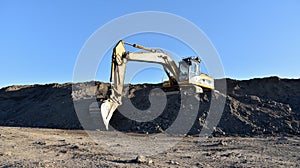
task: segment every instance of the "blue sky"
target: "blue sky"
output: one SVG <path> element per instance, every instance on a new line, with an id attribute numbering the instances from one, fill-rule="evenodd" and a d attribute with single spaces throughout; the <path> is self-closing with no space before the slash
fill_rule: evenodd
<path id="1" fill-rule="evenodd" d="M 202 1 L 198 0 L 190 1 L 172 1 L 168 0 L 162 1 L 158 0 L 146 1 L 112 1 L 46 0 L 28 0 L 24 1 L 10 0 L 0 0 L 0 87 L 16 84 L 26 84 L 58 82 L 59 83 L 72 81 L 74 65 L 80 50 L 89 37 L 99 28 L 113 19 L 133 12 L 152 11 L 160 11 L 173 13 L 191 21 L 204 31 L 216 48 L 223 63 L 226 77 L 241 79 L 247 79 L 255 77 L 278 76 L 285 78 L 300 78 L 300 1 L 294 0 L 250 0 Z M 181 48 L 174 42 L 166 43 L 168 39 L 160 40 L 159 36 L 149 35 L 129 37 L 129 40 L 149 46 L 163 47 L 183 57 L 194 53 L 190 50 Z M 163 72 L 157 69 L 143 71 L 135 77 L 137 81 L 154 82 L 163 79 Z M 99 68 L 96 80 L 108 81 L 109 67 L 104 62 Z"/>

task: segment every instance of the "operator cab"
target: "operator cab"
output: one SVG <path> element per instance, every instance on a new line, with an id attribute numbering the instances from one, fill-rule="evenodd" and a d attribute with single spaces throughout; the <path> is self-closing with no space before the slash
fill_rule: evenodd
<path id="1" fill-rule="evenodd" d="M 212 90 L 214 89 L 214 79 L 205 74 L 200 72 L 200 62 L 201 62 L 199 57 L 192 58 L 192 57 L 181 59 L 183 60 L 179 62 L 179 67 L 180 71 L 179 76 L 179 83 L 184 84 L 182 85 L 186 84 L 190 85 L 191 83 L 196 89 L 196 93 L 200 93 L 204 92 L 201 90 L 205 89 Z"/>
<path id="2" fill-rule="evenodd" d="M 199 57 L 194 58 L 190 57 L 186 58 L 182 59 L 183 60 L 179 62 L 179 70 L 180 68 L 179 81 L 181 82 L 185 81 L 189 81 L 189 79 L 195 76 L 199 76 L 200 74 L 200 61 Z"/>

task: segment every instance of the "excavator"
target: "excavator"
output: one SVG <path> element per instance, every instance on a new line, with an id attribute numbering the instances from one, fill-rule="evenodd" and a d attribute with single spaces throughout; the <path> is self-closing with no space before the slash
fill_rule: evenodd
<path id="1" fill-rule="evenodd" d="M 199 57 L 191 57 L 185 58 L 178 62 L 178 65 L 167 53 L 160 49 L 147 48 L 141 45 L 128 43 L 120 40 L 113 49 L 111 66 L 110 87 L 110 94 L 108 98 L 102 102 L 101 107 L 101 113 L 103 121 L 107 130 L 108 128 L 109 122 L 114 112 L 122 103 L 122 95 L 124 83 L 126 67 L 127 62 L 132 61 L 161 64 L 169 79 L 168 82 L 163 84 L 163 89 L 167 90 L 171 88 L 180 88 L 178 89 L 187 88 L 193 88 L 193 92 L 196 94 L 203 93 L 203 90 L 214 90 L 214 79 L 211 77 L 203 73 L 200 73 L 200 61 Z M 126 51 L 125 45 L 131 46 L 138 49 L 143 50 L 140 52 L 130 52 Z"/>

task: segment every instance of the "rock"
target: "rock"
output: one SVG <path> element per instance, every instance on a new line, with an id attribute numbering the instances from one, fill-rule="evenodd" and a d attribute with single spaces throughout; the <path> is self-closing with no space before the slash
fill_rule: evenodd
<path id="1" fill-rule="evenodd" d="M 135 160 L 137 163 L 146 163 L 147 162 L 146 157 L 142 155 L 138 155 Z"/>
<path id="2" fill-rule="evenodd" d="M 6 151 L 8 152 L 4 152 L 4 155 L 11 156 L 13 155 L 11 151 Z"/>
<path id="3" fill-rule="evenodd" d="M 225 140 L 220 140 L 222 141 L 219 141 L 219 145 L 223 146 L 227 146 L 228 145 L 227 142 L 223 141 Z"/>
<path id="4" fill-rule="evenodd" d="M 33 142 L 33 144 L 42 145 L 46 145 L 46 143 L 45 142 L 37 141 L 35 142 Z"/>
<path id="5" fill-rule="evenodd" d="M 199 167 L 203 167 L 205 166 L 201 163 L 199 162 L 195 164 L 195 166 Z"/>
<path id="6" fill-rule="evenodd" d="M 70 149 L 75 150 L 75 149 L 79 149 L 79 146 L 76 145 L 72 145 L 70 148 Z"/>
<path id="7" fill-rule="evenodd" d="M 58 152 L 63 153 L 64 153 L 64 154 L 68 152 L 65 150 L 61 150 Z"/>
<path id="8" fill-rule="evenodd" d="M 171 160 L 170 159 L 169 164 L 174 165 L 179 165 L 179 162 Z"/>
<path id="9" fill-rule="evenodd" d="M 138 155 L 134 161 L 135 162 L 141 164 L 145 164 L 149 165 L 153 164 L 153 160 L 149 158 L 150 159 L 146 159 L 146 157 L 142 155 Z"/>
<path id="10" fill-rule="evenodd" d="M 149 165 L 153 164 L 153 160 L 152 159 L 148 159 L 147 164 Z"/>

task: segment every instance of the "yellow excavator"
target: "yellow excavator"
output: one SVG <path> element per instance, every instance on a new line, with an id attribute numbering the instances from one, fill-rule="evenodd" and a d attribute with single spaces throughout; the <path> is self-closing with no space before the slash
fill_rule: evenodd
<path id="1" fill-rule="evenodd" d="M 103 121 L 107 129 L 110 120 L 114 112 L 122 103 L 122 95 L 125 75 L 126 65 L 128 61 L 134 61 L 152 63 L 161 64 L 169 79 L 168 82 L 163 84 L 163 88 L 179 88 L 181 89 L 185 87 L 189 88 L 193 88 L 194 94 L 203 93 L 203 90 L 214 90 L 214 79 L 211 77 L 203 73 L 200 73 L 200 61 L 199 57 L 194 58 L 190 57 L 182 59 L 177 65 L 175 62 L 167 53 L 160 49 L 153 49 L 144 47 L 140 45 L 128 43 L 120 40 L 113 49 L 111 67 L 111 72 L 110 81 L 111 85 L 109 98 L 103 101 L 101 107 L 101 113 Z M 143 50 L 142 52 L 129 52 L 125 50 L 125 45 L 127 45 Z"/>

